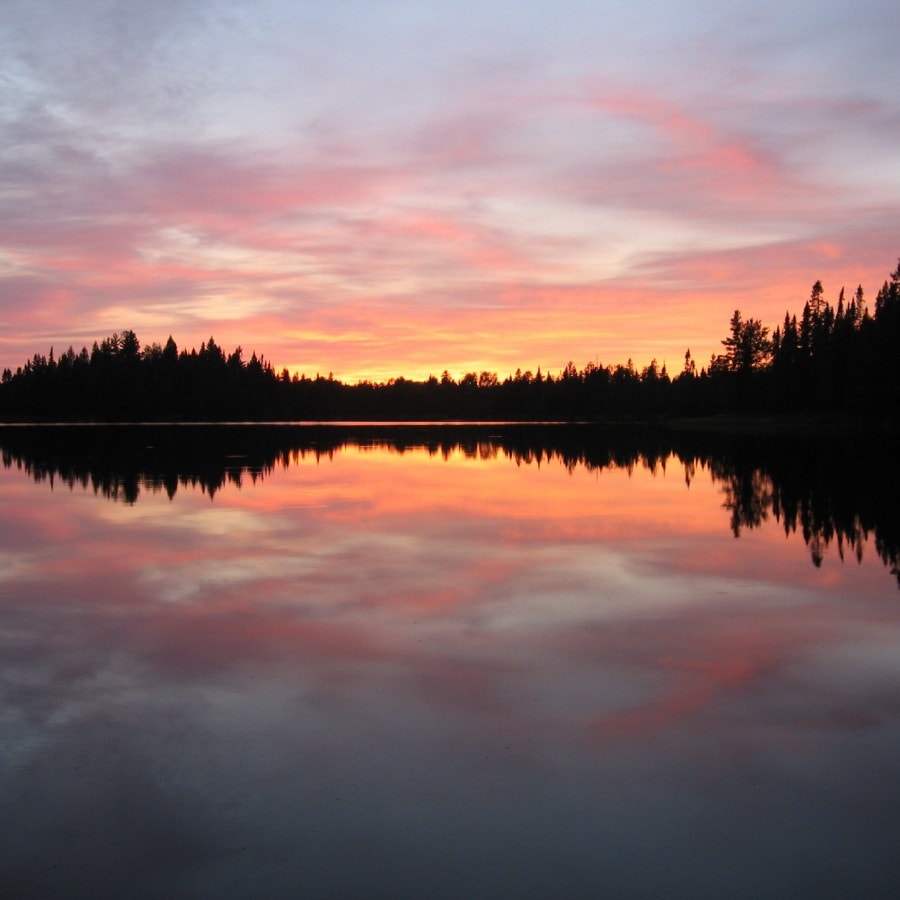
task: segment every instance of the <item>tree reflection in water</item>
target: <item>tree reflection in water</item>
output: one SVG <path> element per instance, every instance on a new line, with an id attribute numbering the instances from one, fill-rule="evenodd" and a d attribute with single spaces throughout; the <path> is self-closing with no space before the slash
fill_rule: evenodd
<path id="1" fill-rule="evenodd" d="M 400 454 L 416 449 L 447 458 L 457 453 L 479 460 L 507 459 L 518 465 L 561 464 L 571 471 L 581 466 L 589 470 L 646 468 L 656 473 L 674 456 L 684 467 L 688 484 L 704 469 L 722 489 L 732 531 L 736 537 L 774 517 L 788 534 L 801 533 L 816 567 L 833 546 L 842 560 L 849 555 L 861 561 L 866 543 L 873 536 L 876 553 L 900 583 L 900 522 L 900 481 L 896 472 L 897 440 L 863 443 L 861 439 L 830 439 L 714 433 L 686 433 L 654 428 L 615 428 L 579 425 L 481 424 L 477 425 L 360 425 L 0 426 L 0 447 L 4 468 L 18 468 L 38 481 L 88 489 L 114 500 L 135 504 L 144 490 L 173 497 L 179 488 L 199 490 L 212 499 L 225 484 L 240 486 L 266 477 L 273 469 L 331 457 L 345 447 L 379 447 Z"/>

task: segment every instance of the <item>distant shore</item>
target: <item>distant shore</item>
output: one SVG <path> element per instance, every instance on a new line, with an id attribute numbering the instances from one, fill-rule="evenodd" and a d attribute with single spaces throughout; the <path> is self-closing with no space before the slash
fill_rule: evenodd
<path id="1" fill-rule="evenodd" d="M 812 435 L 844 437 L 856 434 L 877 435 L 900 435 L 900 420 L 894 416 L 848 416 L 844 414 L 811 413 L 798 415 L 770 414 L 720 415 L 690 418 L 682 417 L 660 420 L 659 425 L 678 431 L 696 431 L 767 435 Z"/>
<path id="2" fill-rule="evenodd" d="M 664 417 L 656 419 L 616 420 L 575 419 L 571 420 L 477 419 L 371 419 L 365 420 L 345 419 L 293 420 L 288 419 L 248 420 L 209 419 L 92 421 L 34 420 L 0 421 L 0 427 L 49 426 L 70 427 L 169 426 L 236 426 L 350 427 L 402 428 L 406 427 L 441 428 L 502 427 L 553 427 L 580 426 L 604 428 L 637 428 L 666 429 L 681 432 L 697 432 L 760 435 L 814 435 L 826 437 L 845 437 L 859 434 L 893 436 L 900 435 L 900 419 L 889 416 L 850 416 L 839 414 L 810 413 L 801 415 L 773 414 L 727 414 L 697 417 Z"/>

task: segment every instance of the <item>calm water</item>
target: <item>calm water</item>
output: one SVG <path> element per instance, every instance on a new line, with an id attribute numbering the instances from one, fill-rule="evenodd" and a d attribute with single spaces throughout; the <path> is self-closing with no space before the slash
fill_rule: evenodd
<path id="1" fill-rule="evenodd" d="M 0 429 L 0 884 L 4 896 L 679 897 L 897 896 L 900 891 L 900 596 L 896 566 L 900 534 L 895 447 L 599 433 L 582 429 L 502 429 L 93 428 Z"/>

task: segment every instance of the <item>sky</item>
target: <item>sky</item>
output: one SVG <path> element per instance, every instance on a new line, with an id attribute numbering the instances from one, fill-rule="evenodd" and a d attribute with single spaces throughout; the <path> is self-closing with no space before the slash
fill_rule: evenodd
<path id="1" fill-rule="evenodd" d="M 35 353 L 62 352 L 131 328 L 144 345 L 172 338 L 184 350 L 213 337 L 228 353 L 238 345 L 296 373 L 327 374 L 349 381 L 477 372 L 560 371 L 570 359 L 575 365 L 660 362 L 676 375 L 689 348 L 700 366 L 719 350 L 735 308 L 774 328 L 788 310 L 798 314 L 818 278 L 830 302 L 862 285 L 870 304 L 900 257 L 900 9 L 894 0 L 739 2 L 728 0 L 454 0 L 343 0 L 333 3 L 286 0 L 4 0 L 0 14 L 0 366 L 14 369 Z"/>

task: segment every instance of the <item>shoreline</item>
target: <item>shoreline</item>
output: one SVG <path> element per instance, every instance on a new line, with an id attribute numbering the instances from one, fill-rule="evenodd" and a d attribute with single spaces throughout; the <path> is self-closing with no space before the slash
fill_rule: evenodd
<path id="1" fill-rule="evenodd" d="M 323 427 L 350 428 L 360 427 L 383 428 L 556 427 L 579 426 L 603 428 L 645 428 L 685 432 L 723 433 L 757 435 L 796 435 L 838 437 L 856 435 L 897 436 L 900 432 L 900 421 L 894 416 L 853 416 L 811 413 L 798 415 L 782 414 L 726 414 L 692 417 L 680 416 L 633 420 L 554 419 L 550 420 L 484 419 L 414 419 L 386 419 L 354 420 L 350 419 L 288 420 L 153 420 L 20 420 L 0 421 L 0 428 L 47 427 L 193 427 L 218 426 L 319 428 Z"/>

